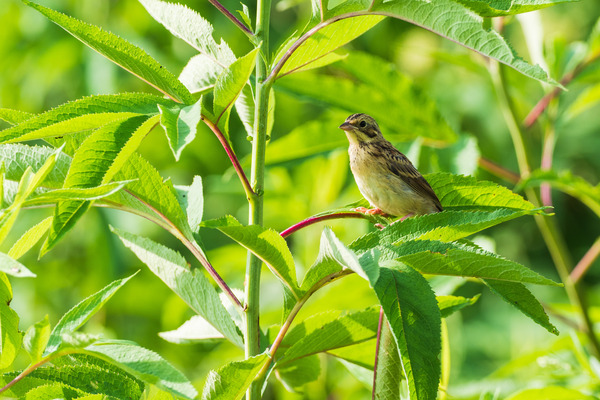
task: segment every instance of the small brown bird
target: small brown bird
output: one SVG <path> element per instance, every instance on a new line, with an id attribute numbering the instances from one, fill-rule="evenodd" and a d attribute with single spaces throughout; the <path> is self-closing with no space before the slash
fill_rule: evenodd
<path id="1" fill-rule="evenodd" d="M 400 152 L 388 141 L 384 138 L 376 121 L 367 114 L 351 114 L 339 128 L 345 131 L 350 144 L 349 148 L 350 166 L 359 190 L 374 208 L 369 210 L 362 207 L 355 210 L 372 214 L 384 214 L 403 217 L 439 212 L 443 210 L 440 201 L 427 181 L 417 170 L 406 156 Z"/>

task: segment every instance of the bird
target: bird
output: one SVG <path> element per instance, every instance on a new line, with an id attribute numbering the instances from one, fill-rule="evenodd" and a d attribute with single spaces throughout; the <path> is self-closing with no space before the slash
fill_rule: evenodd
<path id="1" fill-rule="evenodd" d="M 409 159 L 384 138 L 377 123 L 370 115 L 360 113 L 350 115 L 339 127 L 345 132 L 349 142 L 348 150 L 351 170 L 360 192 L 373 208 L 358 207 L 354 210 L 362 213 L 401 217 L 401 221 L 412 216 L 439 212 L 444 211 L 440 201 L 430 185 L 414 166 Z"/>

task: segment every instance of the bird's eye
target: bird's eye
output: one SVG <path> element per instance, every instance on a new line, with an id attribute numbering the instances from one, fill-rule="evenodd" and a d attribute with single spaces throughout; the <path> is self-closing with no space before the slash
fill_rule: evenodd
<path id="1" fill-rule="evenodd" d="M 362 120 L 364 121 L 361 121 L 359 125 L 361 128 L 365 128 L 367 125 L 366 121 Z"/>

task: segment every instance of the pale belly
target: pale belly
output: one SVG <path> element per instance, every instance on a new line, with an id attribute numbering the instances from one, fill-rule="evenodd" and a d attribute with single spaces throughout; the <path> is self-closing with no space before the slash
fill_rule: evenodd
<path id="1" fill-rule="evenodd" d="M 380 209 L 387 214 L 398 216 L 403 216 L 409 214 L 421 215 L 438 211 L 432 201 L 423 197 L 417 193 L 398 176 L 390 172 L 389 173 L 383 168 L 376 168 L 370 163 L 361 162 L 361 160 L 353 159 L 351 155 L 351 169 L 360 192 L 371 205 Z"/>

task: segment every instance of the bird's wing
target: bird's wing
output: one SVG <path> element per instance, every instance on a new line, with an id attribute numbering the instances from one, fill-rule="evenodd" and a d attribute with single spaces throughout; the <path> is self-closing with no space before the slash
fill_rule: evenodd
<path id="1" fill-rule="evenodd" d="M 402 179 L 417 193 L 425 198 L 428 198 L 432 200 L 439 211 L 443 210 L 440 202 L 437 196 L 429 184 L 413 165 L 409 159 L 396 149 L 393 145 L 389 144 L 390 148 L 388 151 L 384 151 L 382 154 L 386 159 L 386 164 L 391 172 Z"/>

